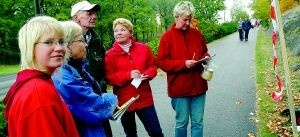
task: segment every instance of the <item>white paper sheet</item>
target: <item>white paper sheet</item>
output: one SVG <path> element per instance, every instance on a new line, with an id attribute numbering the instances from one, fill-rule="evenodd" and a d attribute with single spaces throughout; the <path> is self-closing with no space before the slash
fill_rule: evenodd
<path id="1" fill-rule="evenodd" d="M 142 79 L 140 78 L 134 78 L 131 83 L 134 87 L 138 88 L 142 81 Z"/>

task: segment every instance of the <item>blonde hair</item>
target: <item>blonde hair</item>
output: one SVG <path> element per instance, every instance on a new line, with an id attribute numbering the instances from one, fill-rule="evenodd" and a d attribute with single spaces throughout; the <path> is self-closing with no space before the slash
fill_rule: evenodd
<path id="1" fill-rule="evenodd" d="M 191 2 L 187 1 L 182 1 L 177 4 L 176 5 L 173 10 L 173 15 L 176 19 L 177 18 L 185 14 L 186 15 L 191 15 L 193 17 L 195 13 L 195 8 Z"/>
<path id="2" fill-rule="evenodd" d="M 40 66 L 35 61 L 35 59 L 34 51 L 36 43 L 40 38 L 43 35 L 53 34 L 57 34 L 60 36 L 58 37 L 63 37 L 63 29 L 59 22 L 54 18 L 47 16 L 37 16 L 32 18 L 24 25 L 23 25 L 19 31 L 18 36 L 18 42 L 21 55 L 21 70 L 25 69 L 26 68 L 34 68 L 40 70 L 36 67 Z M 42 70 L 40 71 L 44 71 L 46 70 Z"/>
<path id="3" fill-rule="evenodd" d="M 64 40 L 65 46 L 67 46 L 73 42 L 78 37 L 83 35 L 83 31 L 80 25 L 73 21 L 63 21 L 61 22 L 60 22 L 63 28 L 64 36 Z M 67 59 L 64 61 L 66 61 L 71 57 L 70 52 L 68 49 L 65 55 L 65 59 Z M 63 62 L 65 63 L 67 62 Z"/>
<path id="4" fill-rule="evenodd" d="M 129 30 L 130 33 L 133 33 L 133 25 L 128 19 L 122 18 L 118 18 L 114 20 L 113 23 L 113 31 L 117 25 L 120 24 Z"/>

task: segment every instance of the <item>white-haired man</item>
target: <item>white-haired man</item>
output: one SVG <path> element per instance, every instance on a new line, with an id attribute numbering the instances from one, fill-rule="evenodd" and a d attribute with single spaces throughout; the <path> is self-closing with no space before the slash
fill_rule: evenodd
<path id="1" fill-rule="evenodd" d="M 106 92 L 106 83 L 104 79 L 105 75 L 104 59 L 105 55 L 105 49 L 103 45 L 102 44 L 100 36 L 95 32 L 94 28 L 96 24 L 96 21 L 97 17 L 96 12 L 100 11 L 100 5 L 96 4 L 92 4 L 87 1 L 82 1 L 73 5 L 71 10 L 71 14 L 72 20 L 79 24 L 83 30 L 85 42 L 89 45 L 87 47 L 87 51 L 86 60 L 87 58 L 86 68 L 87 70 L 91 75 L 99 84 L 101 88 L 101 92 L 100 90 L 97 94 L 101 94 L 102 92 Z M 105 123 L 105 128 L 106 136 L 108 137 L 112 137 L 111 127 L 110 126 L 109 121 L 108 121 L 106 122 Z"/>

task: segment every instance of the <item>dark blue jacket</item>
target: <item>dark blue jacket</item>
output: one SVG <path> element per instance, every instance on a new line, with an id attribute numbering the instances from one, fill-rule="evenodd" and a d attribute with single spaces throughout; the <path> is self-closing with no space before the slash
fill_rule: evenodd
<path id="1" fill-rule="evenodd" d="M 251 22 L 249 20 L 245 20 L 242 24 L 243 31 L 244 30 L 248 30 L 252 28 Z"/>

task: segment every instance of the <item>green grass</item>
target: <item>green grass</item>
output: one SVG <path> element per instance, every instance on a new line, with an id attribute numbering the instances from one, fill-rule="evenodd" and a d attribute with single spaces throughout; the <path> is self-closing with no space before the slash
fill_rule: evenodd
<path id="1" fill-rule="evenodd" d="M 20 66 L 18 65 L 0 65 L 0 76 L 3 76 L 4 75 L 17 73 L 20 69 Z"/>
<path id="2" fill-rule="evenodd" d="M 257 136 L 266 137 L 277 137 L 278 135 L 271 133 L 267 127 L 267 125 L 269 121 L 270 114 L 274 113 L 275 103 L 271 98 L 269 94 L 269 93 L 273 91 L 269 91 L 270 89 L 275 88 L 275 83 L 274 72 L 272 66 L 272 54 L 273 50 L 272 49 L 271 34 L 268 34 L 264 29 L 260 29 L 258 33 L 256 47 L 256 84 L 257 90 L 257 113 L 259 121 L 257 126 L 258 130 Z M 274 81 L 271 85 L 269 81 Z"/>

